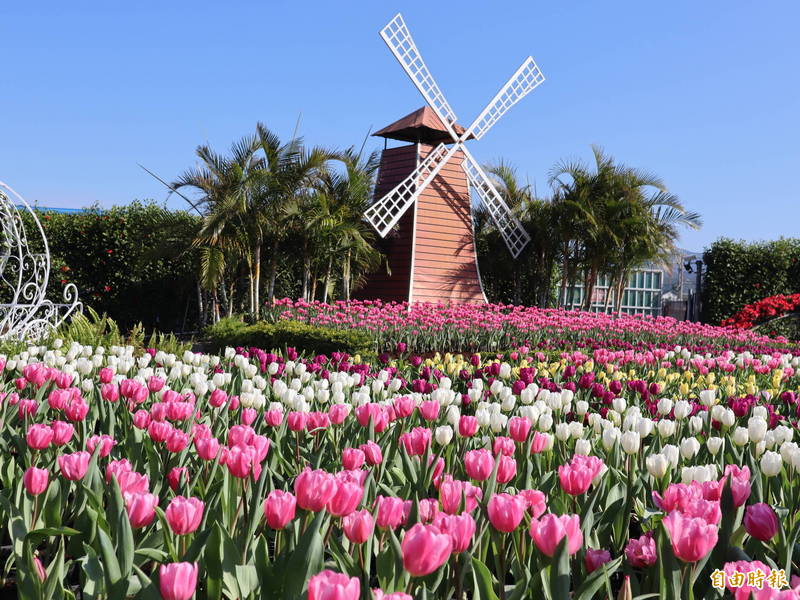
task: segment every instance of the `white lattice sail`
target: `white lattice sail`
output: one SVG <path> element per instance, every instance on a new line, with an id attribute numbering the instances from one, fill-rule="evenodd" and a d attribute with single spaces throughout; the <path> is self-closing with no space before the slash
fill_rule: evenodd
<path id="1" fill-rule="evenodd" d="M 513 106 L 542 83 L 545 78 L 531 56 L 527 58 L 473 122 L 460 136 L 456 132 L 456 115 L 430 73 L 401 15 L 397 14 L 379 33 L 395 57 L 452 138 L 452 145 L 448 151 L 446 144 L 440 144 L 426 157 L 410 175 L 366 211 L 365 216 L 382 237 L 386 236 L 448 161 L 461 149 L 466 157 L 462 165 L 469 183 L 485 206 L 511 254 L 516 259 L 530 240 L 529 235 L 480 166 L 469 153 L 464 144 L 469 139 L 480 139 Z"/>
<path id="2" fill-rule="evenodd" d="M 63 291 L 63 303 L 54 303 L 46 298 L 50 272 L 50 260 L 49 249 L 44 231 L 35 213 L 24 199 L 6 184 L 0 181 L 0 339 L 35 341 L 42 339 L 72 314 L 81 310 L 77 289 L 74 284 L 68 284 Z M 27 228 L 22 216 L 22 212 L 27 212 L 31 218 Z"/>

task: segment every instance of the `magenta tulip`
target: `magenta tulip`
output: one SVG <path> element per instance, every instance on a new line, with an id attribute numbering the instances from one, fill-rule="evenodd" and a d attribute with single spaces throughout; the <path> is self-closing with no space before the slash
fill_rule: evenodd
<path id="1" fill-rule="evenodd" d="M 764 542 L 770 541 L 777 533 L 779 529 L 779 525 L 777 517 L 774 511 L 768 504 L 762 503 L 757 503 L 746 508 L 743 523 L 748 534 L 754 538 Z"/>
<path id="2" fill-rule="evenodd" d="M 159 587 L 163 600 L 189 600 L 194 594 L 196 588 L 198 573 L 197 563 L 180 562 L 182 563 L 176 563 L 162 564 L 159 568 Z"/>
<path id="3" fill-rule="evenodd" d="M 360 595 L 360 581 L 358 577 L 349 577 L 345 574 L 337 573 L 329 570 L 325 570 L 309 578 L 308 584 L 308 600 L 358 600 Z"/>
<path id="4" fill-rule="evenodd" d="M 363 497 L 364 491 L 363 487 L 357 483 L 336 479 L 336 492 L 326 504 L 326 508 L 330 514 L 341 517 L 349 514 L 356 510 Z"/>
<path id="5" fill-rule="evenodd" d="M 404 568 L 413 576 L 418 577 L 427 575 L 434 572 L 446 562 L 452 551 L 452 542 L 451 537 L 434 526 L 418 523 L 405 532 L 401 545 L 402 555 Z"/>
<path id="6" fill-rule="evenodd" d="M 651 534 L 646 534 L 638 538 L 631 538 L 626 545 L 624 552 L 629 563 L 636 568 L 645 568 L 651 566 L 656 563 L 658 557 L 656 544 Z"/>
<path id="7" fill-rule="evenodd" d="M 166 519 L 173 532 L 179 535 L 183 535 L 191 533 L 197 530 L 202 520 L 204 511 L 204 503 L 197 498 L 192 497 L 188 498 L 181 496 L 176 496 L 170 503 L 165 512 Z"/>
<path id="8" fill-rule="evenodd" d="M 360 469 L 366 459 L 365 451 L 355 448 L 345 448 L 342 453 L 342 460 L 343 468 L 347 470 L 353 470 Z"/>
<path id="9" fill-rule="evenodd" d="M 718 538 L 718 530 L 716 525 L 710 524 L 703 518 L 686 516 L 681 511 L 675 510 L 667 515 L 662 521 L 669 534 L 673 551 L 676 557 L 685 562 L 695 562 L 705 557 L 714 547 Z"/>
<path id="10" fill-rule="evenodd" d="M 566 537 L 568 553 L 573 556 L 583 544 L 583 537 L 580 527 L 580 520 L 578 515 L 559 515 L 547 514 L 539 519 L 531 519 L 530 534 L 538 549 L 547 556 L 552 557 L 562 539 Z"/>
<path id="11" fill-rule="evenodd" d="M 467 451 L 464 456 L 464 464 L 467 475 L 472 479 L 476 481 L 484 481 L 489 478 L 494 467 L 494 460 L 490 452 L 485 449 Z"/>
<path id="12" fill-rule="evenodd" d="M 26 434 L 26 442 L 31 449 L 38 450 L 42 450 L 48 447 L 52 441 L 54 434 L 52 429 L 50 426 L 41 424 L 34 424 L 29 427 Z"/>
<path id="13" fill-rule="evenodd" d="M 83 451 L 79 451 L 71 454 L 63 454 L 57 457 L 58 462 L 61 473 L 66 479 L 76 481 L 82 479 L 86 474 L 91 456 L 89 452 Z"/>
<path id="14" fill-rule="evenodd" d="M 326 505 L 337 492 L 337 483 L 334 475 L 323 470 L 311 470 L 307 468 L 297 476 L 294 485 L 294 489 L 297 501 L 297 506 L 303 509 L 318 512 L 324 509 Z"/>
<path id="15" fill-rule="evenodd" d="M 345 535 L 350 542 L 358 544 L 366 542 L 373 534 L 375 522 L 370 512 L 366 509 L 353 512 L 344 517 L 342 521 L 342 525 Z"/>
<path id="16" fill-rule="evenodd" d="M 504 493 L 502 494 L 494 494 L 489 500 L 487 507 L 488 517 L 493 527 L 499 531 L 509 533 L 515 530 L 521 522 L 527 507 L 527 501 L 521 496 L 516 496 Z"/>
<path id="17" fill-rule="evenodd" d="M 265 517 L 268 525 L 273 529 L 279 530 L 285 528 L 288 523 L 295 518 L 296 508 L 296 499 L 293 494 L 279 490 L 273 490 L 267 497 L 264 506 Z"/>
<path id="18" fill-rule="evenodd" d="M 611 555 L 609 551 L 604 549 L 597 549 L 587 548 L 585 555 L 584 562 L 588 573 L 591 573 L 610 561 L 611 559 Z"/>
<path id="19" fill-rule="evenodd" d="M 27 492 L 34 497 L 46 491 L 49 484 L 49 473 L 48 469 L 40 469 L 32 466 L 25 471 L 23 477 L 24 486 Z"/>
<path id="20" fill-rule="evenodd" d="M 471 514 L 465 512 L 459 515 L 450 515 L 439 513 L 433 521 L 433 525 L 437 527 L 441 532 L 449 535 L 452 542 L 452 553 L 460 553 L 465 551 L 469 548 L 476 530 L 476 523 Z"/>
<path id="21" fill-rule="evenodd" d="M 126 505 L 126 509 L 132 528 L 140 528 L 148 525 L 155 519 L 155 508 L 158 504 L 159 499 L 156 495 L 149 493 L 126 493 L 124 496 Z"/>

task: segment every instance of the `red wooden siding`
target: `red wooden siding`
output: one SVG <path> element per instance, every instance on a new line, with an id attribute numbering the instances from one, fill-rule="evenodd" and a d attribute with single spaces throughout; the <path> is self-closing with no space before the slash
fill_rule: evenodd
<path id="1" fill-rule="evenodd" d="M 472 231 L 472 214 L 467 179 L 460 165 L 464 158 L 460 151 L 441 170 L 435 179 L 419 196 L 416 205 L 409 208 L 392 233 L 378 243 L 387 255 L 392 275 L 388 275 L 382 270 L 370 276 L 366 286 L 354 294 L 357 298 L 420 302 L 426 301 L 452 303 L 485 302 L 478 275 Z M 409 145 L 385 150 L 382 156 L 375 198 L 381 198 L 416 167 L 416 145 Z M 433 146 L 420 145 L 421 159 L 433 150 Z"/>

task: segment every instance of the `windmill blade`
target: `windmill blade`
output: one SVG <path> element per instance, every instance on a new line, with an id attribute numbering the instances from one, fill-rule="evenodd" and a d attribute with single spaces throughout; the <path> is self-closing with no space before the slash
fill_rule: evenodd
<path id="1" fill-rule="evenodd" d="M 416 169 L 387 194 L 368 208 L 365 213 L 366 219 L 377 231 L 381 237 L 385 237 L 408 209 L 422 190 L 431 182 L 445 163 L 454 155 L 460 144 L 456 144 L 448 150 L 444 144 L 439 144 L 419 165 Z"/>
<path id="2" fill-rule="evenodd" d="M 401 15 L 399 13 L 381 30 L 380 35 L 427 102 L 448 130 L 454 141 L 459 140 L 453 128 L 457 119 L 455 114 L 427 68 Z"/>
<path id="3" fill-rule="evenodd" d="M 544 77 L 532 57 L 528 57 L 474 121 L 464 134 L 461 139 L 466 141 L 471 133 L 478 140 L 496 123 L 505 112 L 544 81 Z"/>
<path id="4" fill-rule="evenodd" d="M 468 151 L 463 147 L 461 148 L 466 157 L 462 165 L 469 181 L 480 197 L 513 257 L 517 258 L 520 253 L 530 240 L 530 236 L 512 212 L 492 183 Z"/>

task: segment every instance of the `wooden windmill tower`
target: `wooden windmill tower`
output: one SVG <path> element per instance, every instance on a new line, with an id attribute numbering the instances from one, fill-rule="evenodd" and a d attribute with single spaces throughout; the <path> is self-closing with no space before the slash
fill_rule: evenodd
<path id="1" fill-rule="evenodd" d="M 381 244 L 387 256 L 390 273 L 383 271 L 371 275 L 366 286 L 357 294 L 358 298 L 391 301 L 463 303 L 486 301 L 480 280 L 475 251 L 470 189 L 474 191 L 485 206 L 514 259 L 531 239 L 464 144 L 469 139 L 481 139 L 507 110 L 541 83 L 545 79 L 531 57 L 527 59 L 466 130 L 456 122 L 456 116 L 429 72 L 400 14 L 379 33 L 428 104 L 373 134 L 411 144 L 385 149 L 382 155 L 374 202 L 364 214 L 382 238 Z"/>

